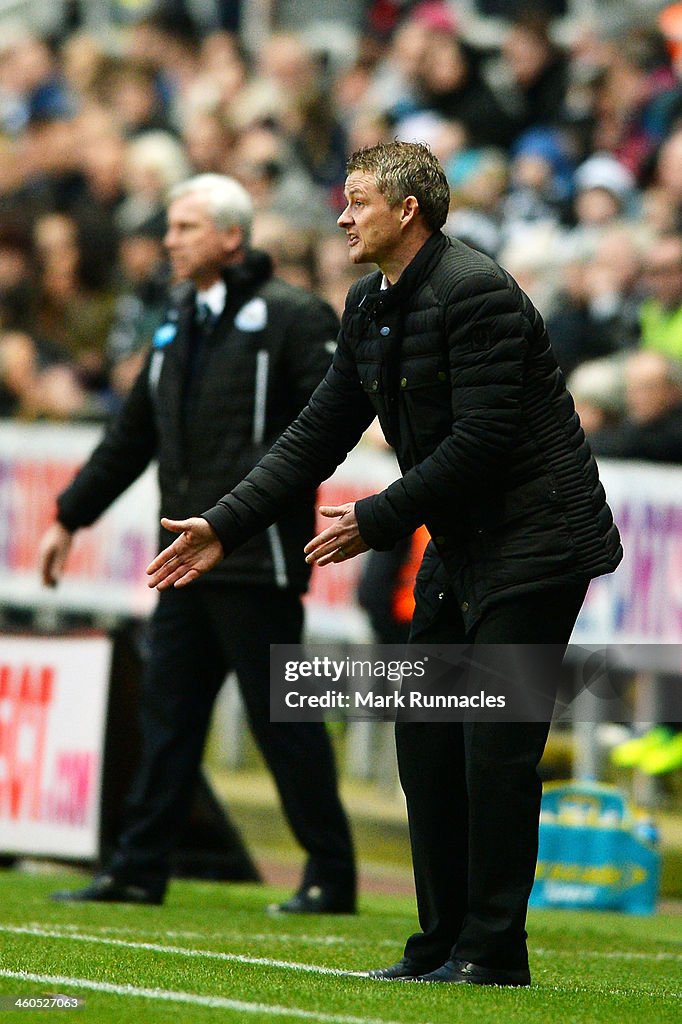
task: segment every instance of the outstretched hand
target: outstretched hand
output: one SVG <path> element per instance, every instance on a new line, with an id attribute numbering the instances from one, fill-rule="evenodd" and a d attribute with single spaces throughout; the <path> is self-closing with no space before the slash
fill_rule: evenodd
<path id="1" fill-rule="evenodd" d="M 325 517 L 335 519 L 334 523 L 311 540 L 304 549 L 307 564 L 322 566 L 331 563 L 339 563 L 368 550 L 369 546 L 365 543 L 360 534 L 355 515 L 355 502 L 340 506 L 319 506 L 319 513 Z"/>
<path id="2" fill-rule="evenodd" d="M 43 586 L 56 587 L 63 575 L 65 563 L 70 552 L 74 535 L 59 522 L 54 522 L 47 530 L 41 540 L 39 550 L 39 563 Z"/>
<path id="3" fill-rule="evenodd" d="M 147 567 L 148 586 L 161 591 L 170 587 L 184 587 L 212 568 L 223 559 L 224 554 L 222 545 L 211 525 L 204 518 L 194 517 L 183 521 L 177 521 L 161 518 L 161 525 L 166 529 L 180 535 L 173 543 L 162 551 Z"/>

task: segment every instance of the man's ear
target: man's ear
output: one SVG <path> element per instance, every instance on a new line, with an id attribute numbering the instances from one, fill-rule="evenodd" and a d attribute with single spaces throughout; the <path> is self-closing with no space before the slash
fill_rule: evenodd
<path id="1" fill-rule="evenodd" d="M 404 199 L 402 203 L 401 220 L 401 227 L 405 226 L 413 220 L 419 212 L 419 203 L 415 196 L 410 195 Z"/>
<path id="2" fill-rule="evenodd" d="M 234 225 L 221 231 L 223 242 L 223 249 L 226 260 L 227 261 L 243 249 L 245 242 L 244 232 L 242 227 L 238 225 Z"/>

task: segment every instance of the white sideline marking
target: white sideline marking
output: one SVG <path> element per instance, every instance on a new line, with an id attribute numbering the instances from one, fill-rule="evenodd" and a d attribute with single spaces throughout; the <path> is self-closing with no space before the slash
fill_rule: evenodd
<path id="1" fill-rule="evenodd" d="M 262 966 L 276 967 L 302 972 L 341 976 L 347 976 L 359 973 L 325 966 L 231 953 L 120 939 L 73 931 L 74 925 L 59 925 L 46 929 L 39 925 L 23 926 L 0 925 L 0 933 L 23 934 L 39 937 L 62 939 L 186 956 L 213 959 Z M 597 959 L 660 961 L 682 961 L 682 954 L 668 951 L 653 952 L 581 950 L 580 956 Z M 244 940 L 269 939 L 274 938 L 269 933 L 257 936 L 248 933 L 212 933 L 215 938 Z M 573 950 L 545 948 L 531 948 L 531 956 L 574 956 Z M 209 937 L 201 933 L 181 932 L 175 934 L 201 938 Z M 329 936 L 310 936 L 310 943 L 322 939 L 324 944 L 328 944 Z M 290 940 L 294 941 L 302 936 L 291 935 Z M 119 931 L 123 929 L 105 929 Z"/>
<path id="2" fill-rule="evenodd" d="M 284 1006 L 241 1001 L 219 996 L 200 995 L 195 993 L 158 989 L 151 989 L 71 977 L 0 969 L 0 977 L 9 978 L 20 981 L 82 989 L 111 994 L 190 1004 L 236 1011 L 244 1013 L 257 1013 L 310 1020 L 324 1024 L 399 1024 L 397 1022 L 371 1018 L 332 1014 Z"/>
<path id="3" fill-rule="evenodd" d="M 30 925 L 0 925 L 0 933 L 7 932 L 17 935 L 34 935 L 39 937 L 126 946 L 132 949 L 146 949 L 155 952 L 169 952 L 187 956 L 207 956 L 239 963 L 286 968 L 293 971 L 306 971 L 311 973 L 345 975 L 349 972 L 333 967 L 324 967 L 314 964 L 303 964 L 260 956 L 249 956 L 243 953 L 224 953 L 209 949 L 188 949 L 181 946 L 166 946 L 151 942 L 135 942 L 128 939 L 116 939 L 107 937 L 110 932 L 121 932 L 126 935 L 147 935 L 154 934 L 136 929 L 105 926 L 93 928 L 95 932 L 105 933 L 101 935 L 84 934 L 76 931 L 78 925 L 51 925 L 50 930 L 33 921 Z M 269 932 L 165 932 L 170 937 L 194 939 L 216 939 L 259 942 L 302 942 L 321 945 L 341 945 L 356 941 L 340 935 L 300 935 Z M 581 949 L 581 956 L 591 956 L 597 959 L 642 959 L 646 961 L 682 961 L 682 952 L 643 952 L 635 950 L 621 950 Z M 530 956 L 574 956 L 574 951 L 570 949 L 552 949 L 541 947 L 530 947 Z M 391 939 L 381 939 L 371 945 L 399 947 L 400 943 Z"/>
<path id="4" fill-rule="evenodd" d="M 245 964 L 283 968 L 296 971 L 336 976 L 348 976 L 350 972 L 342 969 L 239 954 L 197 949 L 103 937 L 102 936 L 32 927 L 0 925 L 0 932 L 81 942 L 185 956 L 220 960 Z"/>
<path id="5" fill-rule="evenodd" d="M 164 935 L 173 939 L 191 939 L 231 941 L 242 942 L 246 939 L 253 942 L 270 942 L 290 945 L 297 942 L 313 945 L 325 946 L 342 945 L 357 945 L 358 939 L 337 935 L 310 935 L 303 933 L 264 932 L 260 933 L 248 931 L 212 931 L 168 930 L 164 929 Z M 91 931 L 105 935 L 120 934 L 130 936 L 140 936 L 157 935 L 158 931 L 130 927 L 110 926 L 91 926 Z M 369 942 L 373 948 L 377 946 L 400 950 L 402 945 L 399 940 L 386 939 Z M 78 931 L 79 925 L 62 923 L 51 925 L 55 929 L 63 932 Z M 28 927 L 43 928 L 42 922 L 29 922 Z"/>
<path id="6" fill-rule="evenodd" d="M 648 953 L 637 951 L 581 951 L 579 955 L 597 958 L 624 960 L 678 961 L 682 961 L 682 953 L 679 954 L 665 951 Z M 548 956 L 574 956 L 576 951 L 570 950 L 541 949 L 531 949 L 531 955 Z"/>

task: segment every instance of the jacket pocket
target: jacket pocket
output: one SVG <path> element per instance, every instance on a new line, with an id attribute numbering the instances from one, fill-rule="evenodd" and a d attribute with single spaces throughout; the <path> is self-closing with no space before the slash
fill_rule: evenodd
<path id="1" fill-rule="evenodd" d="M 398 385 L 401 391 L 408 392 L 425 389 L 431 389 L 443 394 L 449 394 L 450 388 L 449 373 L 443 365 L 442 358 L 438 355 L 427 355 L 401 360 Z"/>
<path id="2" fill-rule="evenodd" d="M 361 385 L 364 391 L 370 395 L 384 394 L 383 371 L 382 364 L 375 362 L 358 362 L 357 369 Z"/>
<path id="3" fill-rule="evenodd" d="M 415 582 L 414 593 L 415 607 L 411 626 L 410 639 L 414 641 L 432 625 L 452 598 L 451 583 L 448 572 L 433 543 L 428 543 Z"/>
<path id="4" fill-rule="evenodd" d="M 438 445 L 452 432 L 452 419 L 451 385 L 448 372 L 443 369 L 442 359 L 435 355 L 402 361 L 397 382 L 400 403 L 404 411 L 415 460 L 420 460 L 433 452 Z"/>

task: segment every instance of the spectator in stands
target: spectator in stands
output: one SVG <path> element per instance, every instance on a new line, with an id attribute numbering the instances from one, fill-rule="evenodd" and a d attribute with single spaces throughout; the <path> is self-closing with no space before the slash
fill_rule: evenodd
<path id="1" fill-rule="evenodd" d="M 556 309 L 547 322 L 557 360 L 567 376 L 583 362 L 630 351 L 639 345 L 639 307 L 641 302 L 640 279 L 643 243 L 639 233 L 629 225 L 618 224 L 606 228 L 596 241 L 594 254 L 569 252 L 561 272 L 562 285 Z"/>
<path id="2" fill-rule="evenodd" d="M 612 50 L 599 82 L 596 107 L 596 120 L 592 142 L 594 150 L 611 152 L 638 180 L 646 177 L 651 159 L 664 134 L 671 115 L 665 111 L 671 94 L 675 90 L 676 82 L 662 36 L 650 27 L 634 25 L 628 28 Z"/>
<path id="3" fill-rule="evenodd" d="M 654 181 L 660 191 L 661 197 L 667 200 L 668 207 L 673 211 L 670 217 L 672 223 L 669 230 L 679 229 L 682 216 L 682 129 L 678 126 L 674 126 L 670 135 L 664 140 L 659 149 L 653 170 Z"/>
<path id="4" fill-rule="evenodd" d="M 129 392 L 145 361 L 147 352 L 166 306 L 168 297 L 168 270 L 162 242 L 165 231 L 165 217 L 156 216 L 137 224 L 130 224 L 120 241 L 120 272 L 119 293 L 116 299 L 113 323 L 106 343 L 106 353 L 113 404 L 118 405 Z"/>
<path id="5" fill-rule="evenodd" d="M 551 39 L 549 19 L 542 9 L 527 7 L 514 14 L 502 45 L 500 57 L 489 67 L 489 79 L 500 103 L 515 125 L 518 133 L 532 127 L 557 125 L 562 120 L 568 80 L 568 58 Z"/>
<path id="6" fill-rule="evenodd" d="M 160 14 L 137 20 L 125 33 L 123 57 L 134 65 L 140 65 L 152 68 L 154 72 L 156 91 L 162 105 L 164 117 L 173 118 L 176 104 L 184 94 L 188 85 L 195 79 L 200 69 L 199 32 L 185 20 L 174 21 L 173 17 L 165 17 Z"/>
<path id="7" fill-rule="evenodd" d="M 127 146 L 108 109 L 99 107 L 92 107 L 78 115 L 74 122 L 79 142 L 80 170 L 83 180 L 81 193 L 70 210 L 78 216 L 87 216 L 93 220 L 96 215 L 101 223 L 111 229 L 119 208 L 126 195 L 125 173 Z"/>
<path id="8" fill-rule="evenodd" d="M 96 238 L 68 214 L 50 213 L 42 216 L 35 222 L 34 243 L 39 265 L 38 293 L 34 328 L 36 336 L 56 347 L 62 358 L 75 364 L 84 387 L 96 391 L 106 387 L 105 349 L 113 318 L 114 297 L 110 268 Z"/>
<path id="9" fill-rule="evenodd" d="M 556 226 L 547 222 L 539 222 L 528 226 L 524 232 L 515 232 L 499 252 L 498 256 L 500 264 L 513 275 L 518 284 L 528 295 L 543 317 L 549 320 L 558 302 L 559 285 L 561 268 L 559 257 L 560 251 L 560 234 Z"/>
<path id="10" fill-rule="evenodd" d="M 92 107 L 77 116 L 74 122 L 74 127 L 78 140 L 79 168 L 80 183 L 67 210 L 91 237 L 96 237 L 100 262 L 111 268 L 115 267 L 118 256 L 118 214 L 126 199 L 125 167 L 126 163 L 126 144 L 109 113 L 102 107 Z"/>
<path id="11" fill-rule="evenodd" d="M 617 426 L 623 417 L 625 407 L 623 362 L 621 358 L 603 358 L 583 362 L 568 376 L 568 383 L 583 430 L 590 439 L 598 432 Z"/>
<path id="12" fill-rule="evenodd" d="M 22 138 L 20 150 L 23 164 L 23 180 L 21 188 L 22 206 L 29 209 L 34 215 L 41 212 L 68 210 L 80 194 L 82 183 L 80 175 L 80 160 L 75 120 L 52 115 L 32 118 L 27 125 Z"/>
<path id="13" fill-rule="evenodd" d="M 320 67 L 316 63 L 313 53 L 298 36 L 282 33 L 273 35 L 263 48 L 260 57 L 260 70 L 265 80 L 274 84 L 284 101 L 285 109 L 282 125 L 289 138 L 289 145 L 302 167 L 316 185 L 328 192 L 342 185 L 344 175 L 346 144 L 345 132 L 330 101 L 330 95 Z"/>
<path id="14" fill-rule="evenodd" d="M 416 79 L 417 103 L 422 110 L 429 110 L 461 126 L 471 146 L 508 146 L 514 135 L 513 123 L 487 83 L 479 74 L 471 56 L 454 33 L 431 31 L 426 38 Z M 400 134 L 400 119 L 397 127 Z"/>
<path id="15" fill-rule="evenodd" d="M 291 284 L 313 291 L 318 281 L 315 246 L 316 234 L 311 230 L 292 233 L 289 221 L 281 215 L 262 212 L 254 217 L 253 232 L 253 242 L 255 247 L 268 252 L 272 259 L 276 275 Z"/>
<path id="16" fill-rule="evenodd" d="M 7 332 L 0 335 L 0 418 L 34 419 L 38 404 L 38 356 L 35 344 L 29 335 L 17 332 Z"/>
<path id="17" fill-rule="evenodd" d="M 295 218 L 298 230 L 324 229 L 333 227 L 333 213 L 325 198 L 324 191 L 312 181 L 311 177 L 296 158 L 281 130 L 266 126 L 253 126 L 240 133 L 231 154 L 230 165 L 232 172 L 247 188 L 252 196 L 257 211 L 282 215 L 290 221 Z"/>
<path id="18" fill-rule="evenodd" d="M 605 428 L 591 435 L 590 439 L 595 455 L 669 463 L 682 463 L 682 362 L 668 358 L 660 352 L 642 351 L 629 355 L 624 368 L 625 398 L 625 417 L 619 425 Z"/>
<path id="19" fill-rule="evenodd" d="M 572 189 L 572 164 L 566 139 L 557 129 L 537 128 L 526 132 L 516 140 L 511 149 L 510 184 L 502 211 L 505 237 L 510 238 L 517 230 L 523 231 L 526 225 L 540 221 L 558 225 L 567 219 Z"/>
<path id="20" fill-rule="evenodd" d="M 361 110 L 357 114 L 348 130 L 348 146 L 350 151 L 372 144 L 376 144 L 376 141 L 389 142 L 395 137 L 395 131 L 389 116 L 374 109 Z"/>
<path id="21" fill-rule="evenodd" d="M 117 223 L 123 231 L 131 225 L 156 217 L 164 217 L 166 198 L 169 190 L 188 176 L 190 169 L 186 154 L 180 142 L 170 133 L 163 131 L 155 131 L 142 134 L 128 144 L 126 155 L 125 177 L 126 197 L 117 210 Z"/>
<path id="22" fill-rule="evenodd" d="M 374 67 L 365 97 L 365 105 L 382 113 L 391 112 L 394 119 L 414 112 L 419 106 L 417 96 L 418 88 L 417 83 L 419 71 L 423 64 L 423 57 L 431 29 L 426 18 L 409 16 L 398 24 L 392 37 L 389 41 L 384 57 Z M 350 129 L 354 111 L 352 107 L 346 110 L 346 126 Z"/>
<path id="23" fill-rule="evenodd" d="M 190 164 L 196 173 L 219 173 L 225 170 L 228 163 L 229 148 L 233 141 L 232 135 L 222 115 L 216 110 L 200 110 L 187 118 L 182 128 L 182 138 Z"/>
<path id="24" fill-rule="evenodd" d="M 199 56 L 199 63 L 196 74 L 189 76 L 176 97 L 173 109 L 174 120 L 181 132 L 186 132 L 195 116 L 215 115 L 223 125 L 227 126 L 231 109 L 240 106 L 241 94 L 247 84 L 247 70 L 243 54 L 239 51 L 236 40 L 224 33 L 213 33 L 204 40 Z"/>
<path id="25" fill-rule="evenodd" d="M 639 307 L 641 346 L 664 354 L 682 361 L 682 235 L 674 234 L 659 238 L 653 241 L 645 255 L 643 274 L 643 282 L 648 294 Z"/>
<path id="26" fill-rule="evenodd" d="M 28 218 L 32 212 L 27 201 L 25 176 L 26 172 L 26 160 L 22 140 L 12 139 L 5 135 L 0 135 L 0 216 L 4 218 L 8 217 L 13 220 L 18 215 L 23 218 Z"/>
<path id="27" fill-rule="evenodd" d="M 147 132 L 167 131 L 170 127 L 162 96 L 158 87 L 155 69 L 149 62 L 125 60 L 111 66 L 106 75 L 105 82 L 102 87 L 102 93 L 105 104 L 112 112 L 118 128 L 126 138 L 135 138 Z"/>
<path id="28" fill-rule="evenodd" d="M 107 66 L 108 57 L 102 39 L 89 32 L 79 31 L 67 36 L 61 47 L 61 62 L 64 78 L 73 97 L 76 109 L 81 111 L 96 101 L 97 90 Z"/>
<path id="29" fill-rule="evenodd" d="M 0 416 L 26 421 L 47 420 L 98 419 L 102 417 L 102 408 L 81 386 L 73 367 L 64 362 L 52 361 L 43 361 L 41 350 L 32 337 L 25 333 L 12 331 L 0 335 Z"/>
<path id="30" fill-rule="evenodd" d="M 17 26 L 13 38 L 6 39 L 3 56 L 2 85 L 7 97 L 0 120 L 4 121 L 3 127 L 11 134 L 20 134 L 31 121 L 38 122 L 68 119 L 74 112 L 73 99 L 63 78 L 57 56 L 46 40 L 41 39 Z"/>
<path id="31" fill-rule="evenodd" d="M 590 256 L 594 253 L 597 243 L 604 231 L 628 217 L 630 213 L 629 208 L 634 196 L 635 180 L 627 169 L 608 153 L 594 153 L 577 168 L 574 175 L 574 187 L 573 210 L 576 223 L 567 235 L 567 249 Z"/>
<path id="32" fill-rule="evenodd" d="M 496 258 L 504 241 L 503 205 L 508 179 L 508 163 L 504 154 L 496 149 L 481 149 L 462 154 L 448 162 L 446 168 L 451 189 L 451 207 L 445 227 L 446 233 L 461 239 L 474 248 Z"/>
<path id="33" fill-rule="evenodd" d="M 30 330 L 32 325 L 33 309 L 35 299 L 35 284 L 31 236 L 27 224 L 20 219 L 7 216 L 0 221 L 0 329 Z"/>
<path id="34" fill-rule="evenodd" d="M 91 524 L 157 457 L 163 511 L 176 514 L 217 499 L 228 471 L 236 482 L 252 466 L 311 394 L 327 368 L 339 324 L 332 310 L 317 298 L 273 279 L 270 258 L 249 248 L 253 208 L 247 192 L 232 178 L 199 175 L 170 193 L 166 241 L 177 289 L 135 384 L 104 438 L 69 487 L 58 497 L 58 518 L 41 541 L 42 581 L 53 586 L 59 580 L 76 530 Z M 252 729 L 276 782 L 286 815 L 307 857 L 299 891 L 276 909 L 290 913 L 349 913 L 355 910 L 355 867 L 350 830 L 338 795 L 333 755 L 323 723 L 278 723 L 270 721 L 270 643 L 300 643 L 303 615 L 301 597 L 311 573 L 300 553 L 314 522 L 314 490 L 306 489 L 290 504 L 275 527 L 218 568 L 206 585 L 186 595 L 171 593 L 158 602 L 151 626 L 151 647 L 141 712 L 144 750 L 131 795 L 127 820 L 107 868 L 86 888 L 56 895 L 63 900 L 110 902 L 162 903 L 168 881 L 171 855 L 187 815 L 215 700 L 228 670 L 235 670 Z"/>

